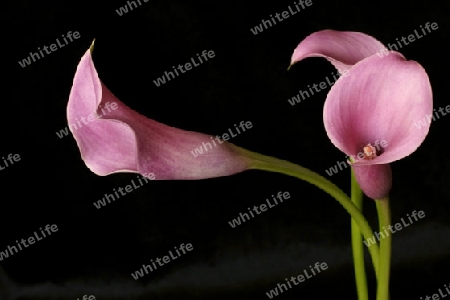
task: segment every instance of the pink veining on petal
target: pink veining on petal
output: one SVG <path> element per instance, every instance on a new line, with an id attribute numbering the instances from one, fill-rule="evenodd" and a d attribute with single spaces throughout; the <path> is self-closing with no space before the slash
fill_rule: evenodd
<path id="1" fill-rule="evenodd" d="M 312 57 L 323 57 L 332 63 L 341 74 L 360 61 L 377 53 L 381 53 L 388 50 L 383 44 L 374 38 L 366 34 L 359 32 L 328 30 L 323 30 L 314 33 L 308 36 L 297 46 L 292 55 L 291 60 L 291 65 L 305 58 Z"/>
<path id="2" fill-rule="evenodd" d="M 75 130 L 71 130 L 76 140 L 85 163 L 93 172 L 99 175 L 106 175 L 118 172 L 136 172 L 142 174 L 154 173 L 157 180 L 174 179 L 203 179 L 231 175 L 248 169 L 249 160 L 241 154 L 240 148 L 226 142 L 221 143 L 214 141 L 206 134 L 178 129 L 149 119 L 133 110 L 116 98 L 101 82 L 93 64 L 89 49 L 81 60 L 75 76 L 67 110 L 69 123 L 72 123 L 84 116 L 86 118 L 91 114 L 95 114 L 95 120 Z M 196 157 L 190 152 L 208 143 L 215 145 L 203 154 Z"/>
<path id="3" fill-rule="evenodd" d="M 393 51 L 389 56 L 381 58 L 376 55 L 366 59 L 355 65 L 348 76 L 339 78 L 331 89 L 325 102 L 323 115 L 326 132 L 333 144 L 347 155 L 355 156 L 367 145 L 376 141 L 386 141 L 387 145 L 381 154 L 370 160 L 358 160 L 355 164 L 363 165 L 384 164 L 398 160 L 414 152 L 424 140 L 429 130 L 429 124 L 418 129 L 414 124 L 432 112 L 432 95 L 431 86 L 426 72 L 417 62 L 405 60 L 403 56 Z"/>

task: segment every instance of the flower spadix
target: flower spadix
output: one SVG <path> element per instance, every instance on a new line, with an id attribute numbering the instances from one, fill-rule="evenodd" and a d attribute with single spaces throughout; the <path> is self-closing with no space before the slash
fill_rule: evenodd
<path id="1" fill-rule="evenodd" d="M 212 142 L 209 135 L 180 129 L 169 126 L 148 118 L 136 112 L 117 99 L 100 80 L 92 60 L 91 52 L 89 49 L 81 59 L 76 72 L 69 98 L 67 109 L 67 116 L 70 129 L 77 143 L 83 160 L 89 169 L 96 174 L 104 176 L 112 173 L 125 172 L 139 173 L 143 175 L 153 173 L 156 180 L 177 179 L 203 179 L 231 175 L 248 169 L 249 159 L 243 155 L 240 148 L 224 141 L 220 144 L 201 155 L 194 157 L 191 151 L 207 142 Z"/>
<path id="2" fill-rule="evenodd" d="M 386 48 L 374 38 L 359 32 L 347 32 L 324 30 L 313 34 L 304 39 L 294 51 L 291 61 L 291 65 L 307 57 L 323 57 L 330 61 L 338 70 L 348 70 L 347 75 L 339 78 L 331 88 L 324 103 L 323 119 L 327 134 L 333 144 L 351 158 L 351 162 L 357 180 L 365 194 L 371 198 L 378 199 L 386 197 L 391 189 L 392 181 L 391 169 L 389 163 L 403 158 L 414 152 L 424 140 L 429 130 L 429 124 L 419 129 L 412 124 L 432 113 L 432 91 L 428 76 L 422 66 L 416 62 L 406 60 L 402 54 L 393 51 L 387 52 Z M 385 147 L 380 147 L 382 140 Z"/>

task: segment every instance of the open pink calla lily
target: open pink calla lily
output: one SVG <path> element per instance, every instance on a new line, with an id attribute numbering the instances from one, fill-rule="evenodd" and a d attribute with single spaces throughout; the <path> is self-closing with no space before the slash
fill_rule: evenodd
<path id="1" fill-rule="evenodd" d="M 348 75 L 340 77 L 330 90 L 325 101 L 323 115 L 326 132 L 332 143 L 343 152 L 353 158 L 352 164 L 357 181 L 366 195 L 374 199 L 380 199 L 388 196 L 392 183 L 391 169 L 389 163 L 403 158 L 414 152 L 424 140 L 429 130 L 429 125 L 418 128 L 412 125 L 426 115 L 432 114 L 432 91 L 427 72 L 416 62 L 406 60 L 400 53 L 391 51 L 387 56 L 382 57 L 374 54 L 385 49 L 382 44 L 370 36 L 357 32 L 347 32 L 324 30 L 310 35 L 301 42 L 295 50 L 291 60 L 292 64 L 304 58 L 314 56 L 325 57 L 338 69 L 348 70 Z M 379 146 L 381 141 L 385 142 L 385 148 Z"/>
<path id="2" fill-rule="evenodd" d="M 211 136 L 201 133 L 187 131 L 165 125 L 145 117 L 128 107 L 114 96 L 101 82 L 93 63 L 89 49 L 82 58 L 77 68 L 69 98 L 67 109 L 67 116 L 71 131 L 78 145 L 83 160 L 90 170 L 99 175 L 106 175 L 119 172 L 130 172 L 139 173 L 145 176 L 153 173 L 156 180 L 177 179 L 203 179 L 231 175 L 248 169 L 249 160 L 243 155 L 239 147 L 223 141 L 202 155 L 195 157 L 190 152 L 208 141 L 212 144 Z"/>

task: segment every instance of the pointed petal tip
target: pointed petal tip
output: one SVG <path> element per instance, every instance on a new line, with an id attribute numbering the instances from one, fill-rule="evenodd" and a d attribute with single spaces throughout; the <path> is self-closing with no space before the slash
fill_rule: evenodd
<path id="1" fill-rule="evenodd" d="M 95 38 L 94 38 L 89 49 L 91 54 L 92 54 L 92 53 L 94 49 Z"/>

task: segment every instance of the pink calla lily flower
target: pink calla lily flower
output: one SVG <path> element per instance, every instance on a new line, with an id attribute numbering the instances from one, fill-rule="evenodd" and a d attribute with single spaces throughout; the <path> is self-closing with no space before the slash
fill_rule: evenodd
<path id="1" fill-rule="evenodd" d="M 194 157 L 190 152 L 208 141 L 212 144 L 210 136 L 202 133 L 187 131 L 172 127 L 147 118 L 128 107 L 114 96 L 100 80 L 93 63 L 90 49 L 82 58 L 77 68 L 69 98 L 67 109 L 67 116 L 70 129 L 78 145 L 83 160 L 89 169 L 96 174 L 102 176 L 120 172 L 131 172 L 145 175 L 153 173 L 156 180 L 181 179 L 200 179 L 227 176 L 249 169 L 249 159 L 243 155 L 240 148 L 224 141 L 216 143 L 216 147 L 201 155 Z"/>
<path id="2" fill-rule="evenodd" d="M 357 180 L 364 193 L 372 199 L 381 199 L 389 195 L 392 184 L 392 177 L 390 163 L 406 157 L 415 151 L 424 140 L 429 130 L 429 125 L 418 128 L 412 125 L 426 115 L 431 115 L 433 108 L 431 87 L 427 73 L 418 62 L 406 60 L 400 53 L 392 51 L 388 53 L 385 47 L 377 40 L 363 33 L 323 30 L 312 34 L 304 39 L 295 50 L 291 59 L 291 65 L 307 57 L 323 57 L 330 61 L 340 72 L 348 71 L 346 76 L 341 76 L 331 88 L 325 101 L 323 115 L 326 132 L 332 143 L 345 154 L 353 158 L 351 162 Z M 379 146 L 381 141 L 385 142 L 385 148 Z M 388 55 L 376 55 L 383 52 Z"/>

